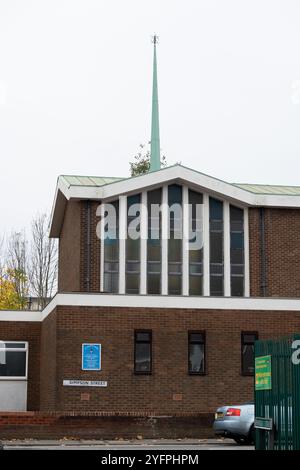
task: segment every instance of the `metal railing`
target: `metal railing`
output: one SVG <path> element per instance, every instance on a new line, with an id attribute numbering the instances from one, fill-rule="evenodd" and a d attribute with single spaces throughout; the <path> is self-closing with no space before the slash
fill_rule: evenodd
<path id="1" fill-rule="evenodd" d="M 295 340 L 300 340 L 300 334 L 296 334 L 290 337 L 278 340 L 256 341 L 255 346 L 255 358 L 271 357 L 270 381 L 266 380 L 266 387 L 257 385 L 259 380 L 256 369 L 255 380 L 255 416 L 256 438 L 256 449 L 261 450 L 273 449 L 276 450 L 300 450 L 300 365 L 292 360 L 294 351 Z"/>

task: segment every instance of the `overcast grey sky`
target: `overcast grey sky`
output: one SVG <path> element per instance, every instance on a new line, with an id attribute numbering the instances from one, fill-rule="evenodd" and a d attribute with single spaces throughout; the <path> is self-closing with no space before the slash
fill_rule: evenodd
<path id="1" fill-rule="evenodd" d="M 112 175 L 125 176 L 129 174 L 129 162 L 140 144 L 150 140 L 152 61 L 151 35 L 155 32 L 159 35 L 158 58 L 161 146 L 169 164 L 177 162 L 228 181 L 300 185 L 300 2 L 295 0 L 0 0 L 0 203 L 1 231 L 24 227 L 37 211 L 50 210 L 58 174 Z"/>

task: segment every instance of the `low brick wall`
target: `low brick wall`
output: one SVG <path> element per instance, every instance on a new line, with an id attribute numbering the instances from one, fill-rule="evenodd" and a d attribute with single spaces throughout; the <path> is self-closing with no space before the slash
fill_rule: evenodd
<path id="1" fill-rule="evenodd" d="M 128 439 L 135 438 L 139 435 L 145 438 L 207 438 L 213 436 L 212 428 L 213 414 L 209 413 L 191 414 L 179 414 L 172 416 L 155 416 L 155 414 L 133 413 L 124 414 L 112 413 L 63 413 L 53 412 L 49 413 L 31 412 L 6 413 L 2 412 L 0 416 L 0 439 L 54 439 L 68 438 L 85 439 L 110 439 L 121 438 Z"/>

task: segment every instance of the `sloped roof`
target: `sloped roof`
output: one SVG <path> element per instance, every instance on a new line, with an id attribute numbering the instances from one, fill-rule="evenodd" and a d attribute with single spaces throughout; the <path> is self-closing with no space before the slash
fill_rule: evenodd
<path id="1" fill-rule="evenodd" d="M 293 195 L 300 196 L 300 186 L 272 185 L 259 184 L 243 183 L 245 184 L 237 183 L 228 183 L 234 186 L 250 192 L 254 194 L 269 195 Z M 62 175 L 58 178 L 64 180 L 67 186 L 74 186 L 99 187 L 116 182 L 130 179 L 130 177 L 115 177 L 91 176 L 69 175 Z"/>
<path id="2" fill-rule="evenodd" d="M 250 192 L 255 194 L 270 195 L 293 195 L 300 196 L 300 186 L 288 186 L 274 185 L 252 184 L 245 184 L 233 183 L 233 185 Z"/>
<path id="3" fill-rule="evenodd" d="M 66 175 L 62 175 L 58 178 L 62 178 L 65 181 L 68 186 L 95 186 L 99 187 L 104 185 L 107 184 L 124 179 L 125 178 L 119 177 L 108 177 L 92 176 L 88 176 Z"/>
<path id="4" fill-rule="evenodd" d="M 226 198 L 233 203 L 251 207 L 289 207 L 300 208 L 300 186 L 291 186 L 250 184 L 230 183 L 186 167 L 180 164 L 174 165 L 134 177 L 112 177 L 61 175 L 58 179 L 51 219 L 51 225 L 50 236 L 55 237 L 59 236 L 63 220 L 66 203 L 69 199 L 92 200 L 108 200 L 119 195 L 129 195 L 144 188 L 148 190 L 170 182 L 177 182 L 185 184 L 218 197 Z"/>

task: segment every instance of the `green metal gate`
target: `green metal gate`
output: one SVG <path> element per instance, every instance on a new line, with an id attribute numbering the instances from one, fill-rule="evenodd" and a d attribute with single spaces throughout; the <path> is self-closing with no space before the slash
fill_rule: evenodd
<path id="1" fill-rule="evenodd" d="M 300 364 L 297 363 L 300 358 L 300 334 L 296 334 L 291 337 L 278 340 L 258 341 L 255 344 L 255 409 L 256 431 L 256 449 L 263 450 L 270 448 L 278 450 L 300 450 Z"/>

